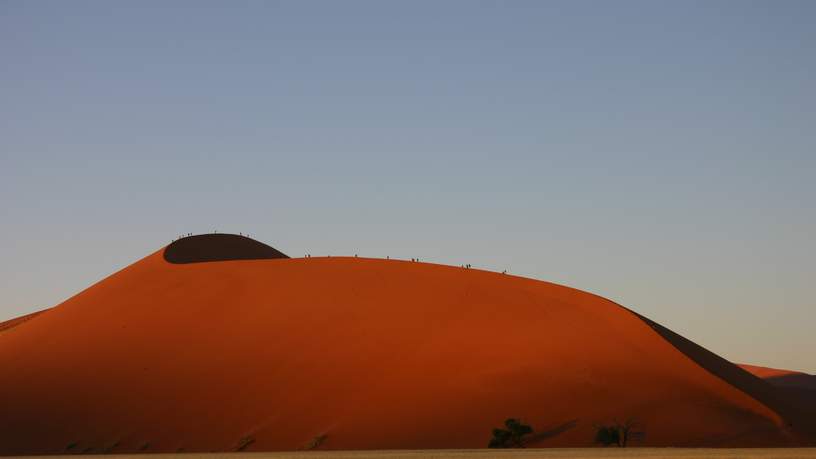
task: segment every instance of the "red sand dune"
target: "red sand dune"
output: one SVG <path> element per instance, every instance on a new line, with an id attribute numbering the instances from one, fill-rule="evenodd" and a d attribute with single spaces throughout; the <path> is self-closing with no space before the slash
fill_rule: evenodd
<path id="1" fill-rule="evenodd" d="M 585 292 L 545 282 L 479 270 L 404 261 L 346 257 L 288 259 L 261 247 L 255 257 L 243 252 L 233 261 L 223 244 L 251 245 L 221 234 L 187 241 L 194 249 L 180 251 L 182 263 L 167 262 L 163 249 L 116 273 L 61 304 L 0 335 L 1 393 L 0 454 L 151 451 L 298 450 L 323 435 L 322 449 L 456 448 L 485 447 L 492 429 L 509 417 L 521 417 L 539 432 L 534 446 L 590 446 L 595 423 L 636 418 L 645 434 L 641 445 L 704 446 L 791 446 L 812 443 L 812 437 L 769 384 L 613 302 Z"/>
<path id="2" fill-rule="evenodd" d="M 816 438 L 816 376 L 801 372 L 756 366 L 744 364 L 739 364 L 743 369 L 761 378 L 775 388 L 776 396 L 780 400 L 780 404 L 786 412 L 786 417 L 800 426 L 799 430 L 808 433 L 811 438 Z"/>

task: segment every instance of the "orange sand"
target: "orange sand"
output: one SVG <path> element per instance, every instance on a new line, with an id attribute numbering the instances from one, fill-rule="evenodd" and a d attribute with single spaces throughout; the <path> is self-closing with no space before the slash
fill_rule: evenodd
<path id="1" fill-rule="evenodd" d="M 520 417 L 542 434 L 535 446 L 591 446 L 594 423 L 636 417 L 646 434 L 641 446 L 779 446 L 806 442 L 775 410 L 698 365 L 631 312 L 603 298 L 555 284 L 479 270 L 405 261 L 344 257 L 247 260 L 176 264 L 166 262 L 160 250 L 0 336 L 0 394 L 0 454 L 62 453 L 67 451 L 123 452 L 225 451 L 246 444 L 246 450 L 291 450 L 304 447 L 317 436 L 326 435 L 321 449 L 476 448 L 486 446 L 492 429 L 508 417 Z"/>

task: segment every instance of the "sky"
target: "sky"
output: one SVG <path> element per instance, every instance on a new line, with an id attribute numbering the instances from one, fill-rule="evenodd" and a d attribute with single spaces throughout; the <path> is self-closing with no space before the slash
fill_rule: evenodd
<path id="1" fill-rule="evenodd" d="M 730 360 L 816 373 L 816 301 L 813 294 L 816 261 L 816 2 L 804 1 L 563 1 L 439 1 L 31 2 L 3 0 L 0 9 L 0 321 L 56 305 L 108 275 L 157 250 L 181 233 L 243 232 L 292 256 L 331 254 L 402 258 L 500 271 L 563 284 L 602 295 L 654 320 Z"/>

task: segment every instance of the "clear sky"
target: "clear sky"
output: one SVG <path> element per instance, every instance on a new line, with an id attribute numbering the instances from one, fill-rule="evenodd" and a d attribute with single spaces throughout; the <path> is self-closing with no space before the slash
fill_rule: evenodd
<path id="1" fill-rule="evenodd" d="M 509 272 L 589 290 L 624 304 L 731 360 L 816 372 L 816 247 L 816 1 L 508 2 L 405 1 L 169 2 L 1 1 L 0 10 L 0 320 L 52 306 L 187 232 L 244 232 L 293 256 L 327 254 L 411 258 Z"/>

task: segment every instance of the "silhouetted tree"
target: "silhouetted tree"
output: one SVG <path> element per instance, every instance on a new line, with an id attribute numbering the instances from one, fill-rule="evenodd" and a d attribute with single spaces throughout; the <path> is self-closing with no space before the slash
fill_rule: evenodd
<path id="1" fill-rule="evenodd" d="M 630 440 L 639 440 L 645 435 L 643 431 L 637 430 L 641 425 L 633 418 L 628 418 L 624 423 L 615 423 L 620 433 L 622 447 L 626 447 Z"/>
<path id="2" fill-rule="evenodd" d="M 595 437 L 594 441 L 597 443 L 607 447 L 613 444 L 620 446 L 620 435 L 617 428 L 613 426 L 608 426 L 600 425 L 596 426 L 596 430 Z"/>
<path id="3" fill-rule="evenodd" d="M 643 438 L 644 432 L 636 430 L 639 426 L 638 422 L 634 418 L 630 418 L 622 423 L 616 421 L 608 425 L 596 425 L 595 442 L 607 446 L 614 444 L 620 447 L 626 447 L 630 440 Z"/>
<path id="4" fill-rule="evenodd" d="M 515 447 L 520 448 L 524 447 L 525 436 L 531 434 L 533 431 L 532 427 L 523 423 L 519 419 L 510 418 L 505 421 L 505 429 L 495 428 L 492 432 L 493 436 L 488 445 L 489 448 L 511 448 Z"/>
<path id="5" fill-rule="evenodd" d="M 492 432 L 493 437 L 491 439 L 488 445 L 489 448 L 508 448 L 510 435 L 510 432 L 504 429 L 494 428 Z"/>

